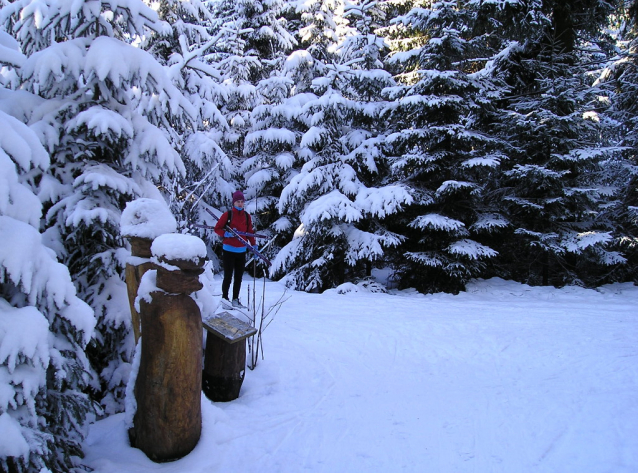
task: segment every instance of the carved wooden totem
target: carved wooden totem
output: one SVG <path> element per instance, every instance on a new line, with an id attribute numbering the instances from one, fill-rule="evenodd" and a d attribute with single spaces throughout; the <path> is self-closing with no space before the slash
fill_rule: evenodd
<path id="1" fill-rule="evenodd" d="M 188 454 L 198 443 L 201 433 L 202 321 L 199 308 L 189 294 L 203 288 L 198 278 L 203 271 L 203 259 L 199 261 L 172 260 L 168 261 L 159 258 L 156 281 L 157 291 L 151 293 L 151 302 L 142 300 L 140 304 L 141 326 L 141 359 L 134 390 L 137 408 L 129 434 L 132 446 L 140 449 L 151 459 L 157 462 L 176 460 Z"/>

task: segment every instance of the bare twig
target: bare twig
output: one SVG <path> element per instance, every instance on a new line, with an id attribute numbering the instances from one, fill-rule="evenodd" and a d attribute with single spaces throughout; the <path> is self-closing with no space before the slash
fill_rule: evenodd
<path id="1" fill-rule="evenodd" d="M 266 308 L 265 303 L 265 277 L 264 275 L 261 300 L 257 305 L 256 298 L 256 290 L 255 277 L 252 289 L 249 287 L 249 300 L 252 293 L 252 306 L 249 310 L 249 318 L 253 327 L 257 328 L 257 333 L 248 339 L 250 358 L 248 366 L 249 370 L 254 370 L 258 363 L 260 354 L 262 360 L 264 359 L 263 338 L 263 333 L 267 327 L 271 324 L 283 304 L 288 299 L 286 296 L 287 288 L 276 303 Z"/>

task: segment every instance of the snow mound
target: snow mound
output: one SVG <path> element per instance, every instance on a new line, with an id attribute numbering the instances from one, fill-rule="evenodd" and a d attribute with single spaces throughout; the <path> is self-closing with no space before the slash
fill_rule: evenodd
<path id="1" fill-rule="evenodd" d="M 128 203 L 122 213 L 121 220 L 121 232 L 124 237 L 134 237 L 154 239 L 163 234 L 176 232 L 177 225 L 176 220 L 165 203 L 154 199 L 146 198 L 140 198 Z"/>
<path id="2" fill-rule="evenodd" d="M 365 293 L 386 293 L 387 291 L 383 285 L 373 280 L 365 280 L 359 282 L 355 284 L 350 282 L 342 284 L 335 288 L 326 290 L 325 293 L 339 294 L 358 293 L 358 292 Z"/>
<path id="3" fill-rule="evenodd" d="M 198 237 L 191 235 L 171 233 L 159 236 L 153 242 L 151 246 L 151 250 L 154 256 L 158 258 L 163 257 L 168 260 L 179 260 L 192 261 L 196 262 L 201 259 L 205 258 L 207 254 L 205 243 Z"/>

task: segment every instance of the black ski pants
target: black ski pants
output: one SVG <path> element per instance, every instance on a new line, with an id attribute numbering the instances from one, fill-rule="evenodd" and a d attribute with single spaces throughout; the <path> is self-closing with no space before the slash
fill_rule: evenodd
<path id="1" fill-rule="evenodd" d="M 240 294 L 242 280 L 245 267 L 246 257 L 246 252 L 241 252 L 237 253 L 223 250 L 223 265 L 224 275 L 222 285 L 222 297 L 228 300 L 228 295 L 231 282 L 231 278 L 233 281 L 233 295 L 232 299 L 238 299 Z"/>

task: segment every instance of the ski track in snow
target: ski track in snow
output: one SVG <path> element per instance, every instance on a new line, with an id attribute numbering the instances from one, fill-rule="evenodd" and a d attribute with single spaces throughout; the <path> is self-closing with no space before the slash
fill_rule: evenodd
<path id="1" fill-rule="evenodd" d="M 254 371 L 247 371 L 240 398 L 230 403 L 212 403 L 203 397 L 203 438 L 191 454 L 176 462 L 155 465 L 140 452 L 121 443 L 118 451 L 108 450 L 113 438 L 124 438 L 122 418 L 116 415 L 95 425 L 87 442 L 87 462 L 98 472 L 303 472 L 479 472 L 634 473 L 638 471 L 638 290 L 626 285 L 622 296 L 579 289 L 530 288 L 497 280 L 456 296 L 442 294 L 425 296 L 409 291 L 394 295 L 363 293 L 292 294 L 263 336 L 265 357 Z M 279 284 L 269 283 L 268 296 L 275 302 L 283 290 Z"/>

